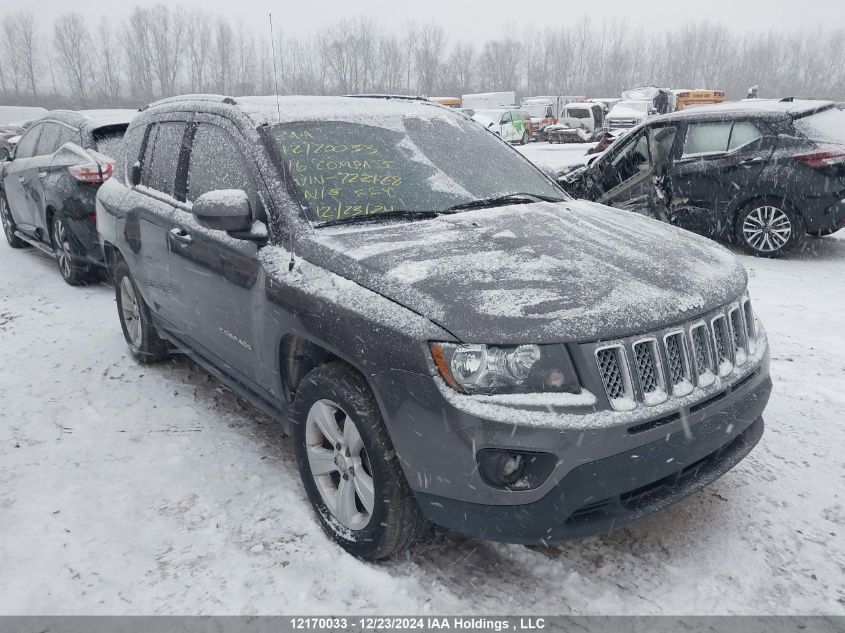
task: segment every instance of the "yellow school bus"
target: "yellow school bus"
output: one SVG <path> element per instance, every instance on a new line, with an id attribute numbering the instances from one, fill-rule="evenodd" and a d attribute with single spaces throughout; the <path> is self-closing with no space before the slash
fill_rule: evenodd
<path id="1" fill-rule="evenodd" d="M 431 100 L 448 107 L 459 108 L 461 107 L 461 99 L 456 97 L 430 97 Z"/>
<path id="2" fill-rule="evenodd" d="M 690 105 L 714 104 L 723 103 L 725 95 L 724 91 L 701 89 L 694 90 L 684 90 L 676 91 L 677 101 L 677 110 L 681 110 Z"/>

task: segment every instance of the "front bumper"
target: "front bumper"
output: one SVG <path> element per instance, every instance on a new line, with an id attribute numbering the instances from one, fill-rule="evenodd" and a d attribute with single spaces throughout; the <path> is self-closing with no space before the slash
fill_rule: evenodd
<path id="1" fill-rule="evenodd" d="M 524 411 L 521 416 L 497 418 L 497 409 L 472 411 L 456 406 L 437 388 L 431 390 L 432 378 L 406 372 L 388 372 L 373 377 L 390 435 L 408 481 L 425 516 L 438 525 L 479 538 L 518 543 L 546 542 L 581 537 L 620 526 L 666 507 L 710 484 L 740 461 L 755 446 L 763 430 L 762 415 L 771 391 L 767 352 L 745 371 L 713 386 L 702 399 L 680 400 L 672 411 L 653 406 L 652 419 L 628 412 L 597 412 L 594 407 L 582 406 L 583 414 L 570 416 L 552 411 Z M 552 453 L 558 464 L 546 481 L 531 490 L 501 490 L 487 485 L 480 476 L 476 456 L 484 448 Z"/>

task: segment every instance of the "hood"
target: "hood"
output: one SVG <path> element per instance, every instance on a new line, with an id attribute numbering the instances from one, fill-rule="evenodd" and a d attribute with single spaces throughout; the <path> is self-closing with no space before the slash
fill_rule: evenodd
<path id="1" fill-rule="evenodd" d="M 729 251 L 702 237 L 639 215 L 579 200 L 563 203 L 537 203 L 471 211 L 422 221 L 368 225 L 348 225 L 317 229 L 311 238 L 300 243 L 299 252 L 310 261 L 381 294 L 430 319 L 462 341 L 493 344 L 573 342 L 591 341 L 650 331 L 688 320 L 738 298 L 748 283 L 744 269 Z"/>

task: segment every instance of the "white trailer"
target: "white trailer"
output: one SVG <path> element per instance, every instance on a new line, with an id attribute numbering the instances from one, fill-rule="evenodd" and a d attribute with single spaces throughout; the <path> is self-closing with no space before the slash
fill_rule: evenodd
<path id="1" fill-rule="evenodd" d="M 510 107 L 515 105 L 516 101 L 516 96 L 514 91 L 505 91 L 501 92 L 495 92 L 472 94 L 463 95 L 461 98 L 461 107 L 465 109 L 478 110 L 487 110 Z"/>

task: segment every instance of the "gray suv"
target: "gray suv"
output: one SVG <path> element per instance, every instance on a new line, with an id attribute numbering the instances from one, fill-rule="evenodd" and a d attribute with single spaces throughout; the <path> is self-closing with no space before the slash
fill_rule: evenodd
<path id="1" fill-rule="evenodd" d="M 134 357 L 146 363 L 184 352 L 240 395 L 284 425 L 293 440 L 305 490 L 324 529 L 349 552 L 367 559 L 385 558 L 405 549 L 433 523 L 486 540 L 542 544 L 609 530 L 661 509 L 714 481 L 746 456 L 763 434 L 762 414 L 771 390 L 766 336 L 749 303 L 746 271 L 729 252 L 706 239 L 650 219 L 569 198 L 554 182 L 496 136 L 460 114 L 422 100 L 396 98 L 191 96 L 161 100 L 137 114 L 125 134 L 125 155 L 97 196 L 97 226 L 114 281 L 120 325 Z"/>

